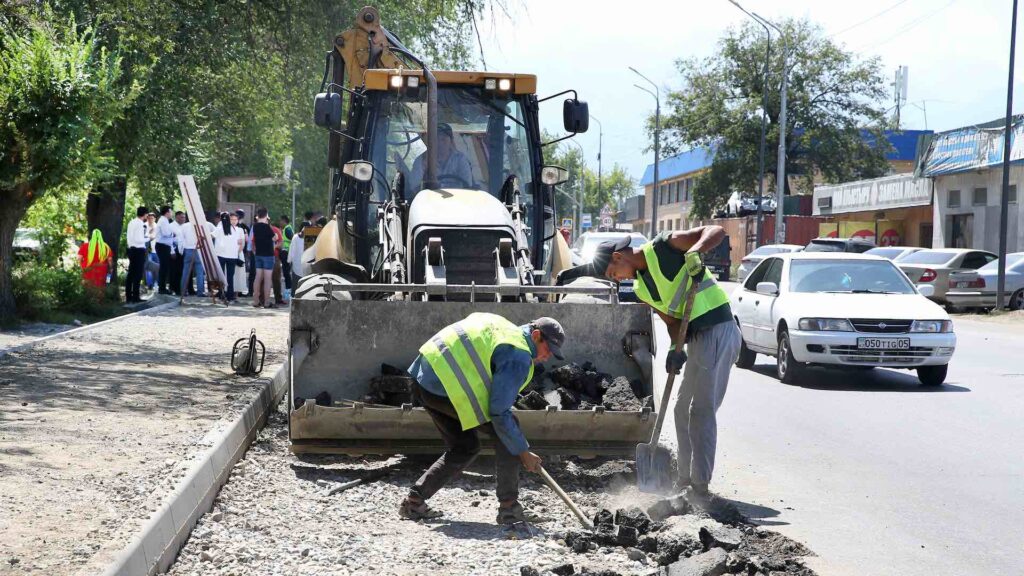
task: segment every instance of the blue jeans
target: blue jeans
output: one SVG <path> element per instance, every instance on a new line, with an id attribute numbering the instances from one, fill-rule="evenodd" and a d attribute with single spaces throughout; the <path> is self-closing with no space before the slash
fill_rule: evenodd
<path id="1" fill-rule="evenodd" d="M 269 270 L 273 271 L 274 267 L 274 256 L 258 256 L 258 255 L 254 257 L 255 265 L 255 269 Z"/>
<path id="2" fill-rule="evenodd" d="M 194 270 L 197 284 L 196 289 L 196 296 L 205 297 L 205 272 L 200 252 L 196 249 L 184 249 L 182 278 L 181 283 L 181 296 L 187 295 L 186 289 L 189 283 L 190 269 Z"/>

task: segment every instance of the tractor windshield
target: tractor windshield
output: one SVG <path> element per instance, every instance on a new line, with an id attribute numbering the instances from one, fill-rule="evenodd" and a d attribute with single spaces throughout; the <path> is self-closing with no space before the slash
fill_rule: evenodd
<path id="1" fill-rule="evenodd" d="M 519 179 L 524 202 L 531 203 L 533 170 L 530 161 L 530 141 L 521 102 L 515 96 L 468 86 L 439 86 L 438 180 L 441 188 L 459 188 L 483 190 L 497 197 L 508 175 L 515 174 Z M 389 182 L 400 170 L 405 178 L 405 196 L 410 202 L 423 187 L 426 158 L 426 103 L 397 92 L 384 93 L 374 129 L 373 161 L 376 166 L 386 166 L 385 174 Z"/>

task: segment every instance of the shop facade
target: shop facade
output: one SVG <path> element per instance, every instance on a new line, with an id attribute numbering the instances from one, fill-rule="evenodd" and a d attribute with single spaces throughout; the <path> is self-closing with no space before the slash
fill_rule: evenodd
<path id="1" fill-rule="evenodd" d="M 813 195 L 813 215 L 828 219 L 819 224 L 819 237 L 860 238 L 871 241 L 881 246 L 914 246 L 932 248 L 934 235 L 933 182 L 927 178 L 915 178 L 913 174 L 908 173 L 841 184 L 815 187 Z"/>

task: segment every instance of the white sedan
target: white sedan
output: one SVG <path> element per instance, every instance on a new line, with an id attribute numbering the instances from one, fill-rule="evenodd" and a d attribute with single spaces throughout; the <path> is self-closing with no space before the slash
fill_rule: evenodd
<path id="1" fill-rule="evenodd" d="M 782 382 L 791 383 L 801 378 L 809 365 L 916 369 L 919 378 L 924 385 L 941 385 L 957 343 L 952 322 L 941 307 L 927 299 L 932 286 L 916 287 L 892 262 L 880 257 L 860 254 L 819 252 L 782 254 L 767 257 L 732 294 L 731 305 L 744 339 L 737 366 L 750 369 L 758 353 L 776 357 L 777 373 Z"/>

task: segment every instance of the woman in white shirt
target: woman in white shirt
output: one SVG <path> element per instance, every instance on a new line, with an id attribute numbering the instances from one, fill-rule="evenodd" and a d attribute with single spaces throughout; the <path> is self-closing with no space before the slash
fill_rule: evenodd
<path id="1" fill-rule="evenodd" d="M 220 214 L 220 225 L 216 227 L 212 236 L 215 244 L 214 250 L 227 279 L 227 291 L 224 297 L 229 302 L 235 301 L 234 284 L 235 269 L 244 241 L 244 233 L 237 226 L 237 216 L 225 212 Z"/>

